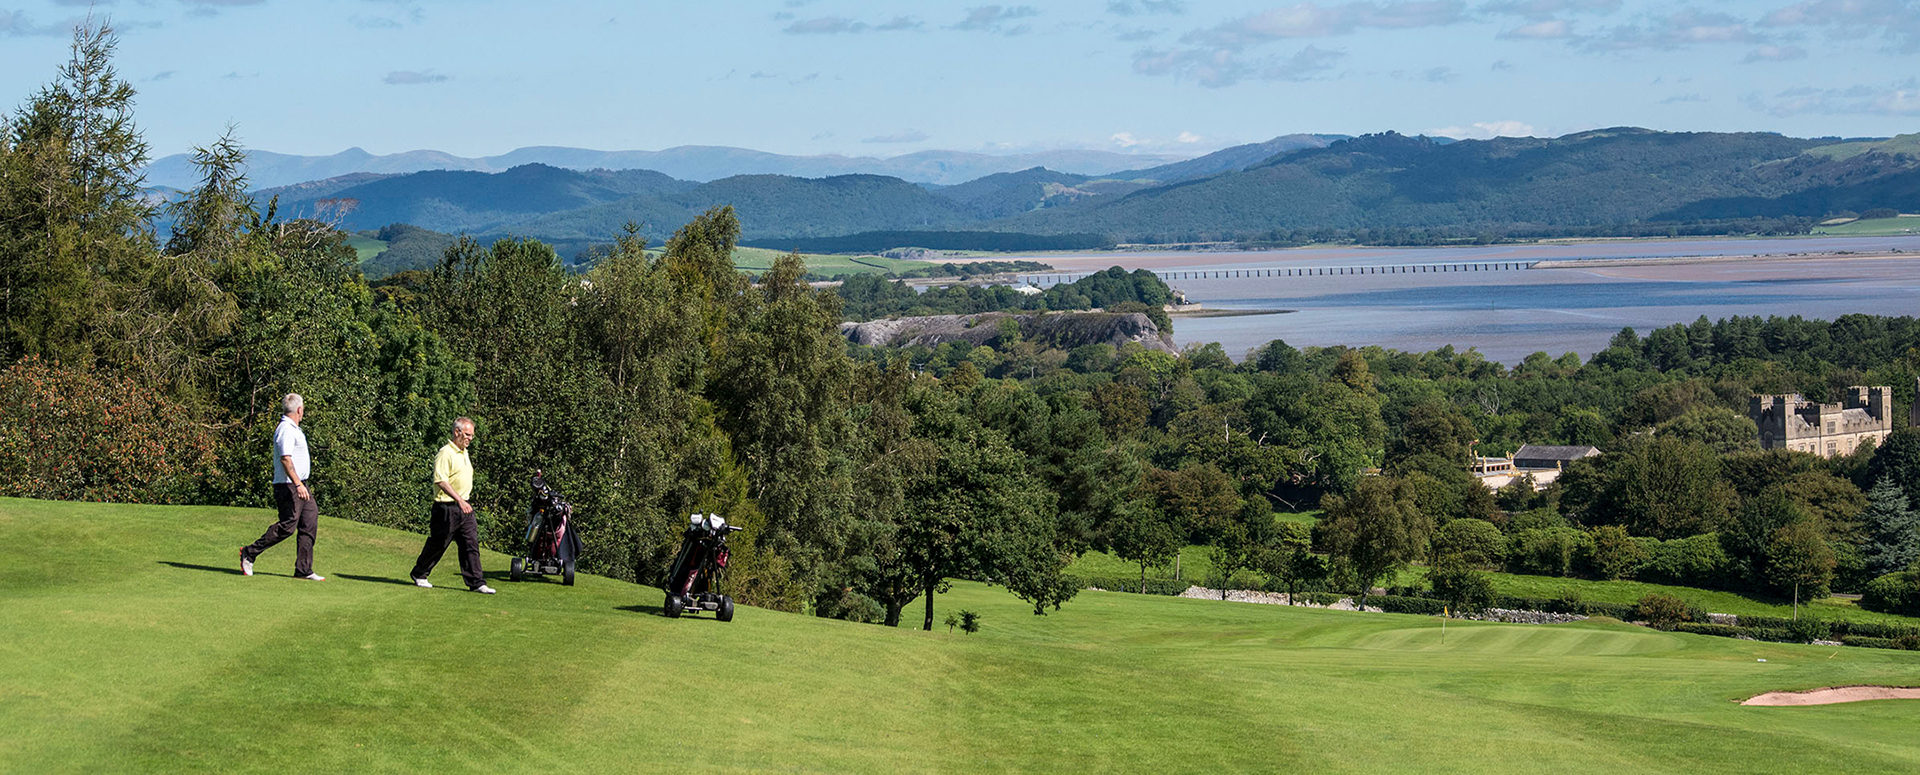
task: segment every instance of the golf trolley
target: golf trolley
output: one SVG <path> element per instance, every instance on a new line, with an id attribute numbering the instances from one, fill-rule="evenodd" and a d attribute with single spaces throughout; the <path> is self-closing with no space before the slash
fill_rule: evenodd
<path id="1" fill-rule="evenodd" d="M 532 477 L 532 496 L 529 510 L 526 537 L 528 556 L 511 559 L 511 577 L 515 582 L 534 575 L 561 575 L 564 585 L 574 585 L 575 563 L 581 549 L 580 541 L 571 524 L 572 505 L 546 483 L 542 471 L 536 470 Z"/>
<path id="2" fill-rule="evenodd" d="M 692 514 L 679 550 L 668 572 L 663 612 L 667 617 L 676 618 L 685 613 L 712 611 L 719 622 L 732 621 L 734 608 L 733 599 L 720 591 L 728 560 L 727 535 L 743 528 L 728 525 L 722 516 L 711 514 Z"/>

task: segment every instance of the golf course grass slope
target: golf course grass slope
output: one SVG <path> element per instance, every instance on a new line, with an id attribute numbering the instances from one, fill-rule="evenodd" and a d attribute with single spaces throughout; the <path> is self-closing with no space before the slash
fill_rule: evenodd
<path id="1" fill-rule="evenodd" d="M 1861 684 L 1920 686 L 1920 653 L 1762 643 L 1660 632 L 1602 620 L 1550 627 L 1449 621 L 1434 619 L 1089 591 L 1044 618 L 1001 589 L 963 581 L 938 599 L 936 621 L 963 607 L 983 615 L 978 634 L 886 628 L 741 607 L 734 622 L 660 617 L 658 590 L 586 575 L 575 585 L 506 582 L 504 556 L 485 555 L 498 596 L 463 591 L 452 551 L 433 576 L 440 588 L 419 590 L 404 579 L 422 537 L 323 517 L 315 563 L 324 583 L 290 579 L 291 541 L 263 555 L 252 578 L 239 576 L 235 552 L 272 520 L 265 510 L 0 501 L 0 769 L 9 772 L 961 772 L 1856 773 L 1920 771 L 1920 702 L 1896 700 L 1811 707 L 1742 707 L 1738 701 L 1763 692 Z"/>

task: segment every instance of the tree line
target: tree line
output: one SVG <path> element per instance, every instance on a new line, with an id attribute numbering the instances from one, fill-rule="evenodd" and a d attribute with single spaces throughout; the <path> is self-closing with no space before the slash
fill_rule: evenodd
<path id="1" fill-rule="evenodd" d="M 850 306 L 898 294 L 884 282 L 835 291 L 807 287 L 801 258 L 788 254 L 755 280 L 732 266 L 741 223 L 729 207 L 704 212 L 655 251 L 630 227 L 578 272 L 538 240 L 456 241 L 428 269 L 370 286 L 337 228 L 289 218 L 247 195 L 239 143 L 229 136 L 196 151 L 203 183 L 167 206 L 173 224 L 163 240 L 137 178 L 147 152 L 131 119 L 132 89 L 111 70 L 111 31 L 94 27 L 78 35 L 72 60 L 0 132 L 0 367 L 0 495 L 264 507 L 275 402 L 287 391 L 307 396 L 318 494 L 325 514 L 418 531 L 430 497 L 426 462 L 455 415 L 477 420 L 475 500 L 489 547 L 512 551 L 533 468 L 577 504 L 587 571 L 657 582 L 687 512 L 718 512 L 749 529 L 735 545 L 735 595 L 744 603 L 894 625 L 940 590 L 951 577 L 1001 583 L 1043 612 L 1069 600 L 1080 585 L 1063 572 L 1077 554 L 1099 548 L 1151 569 L 1188 544 L 1206 544 L 1225 583 L 1245 569 L 1288 583 L 1367 589 L 1410 561 L 1544 573 L 1657 578 L 1769 592 L 1861 583 L 1912 561 L 1917 539 L 1911 503 L 1920 503 L 1920 439 L 1903 430 L 1879 448 L 1836 460 L 1758 449 L 1743 410 L 1748 394 L 1798 392 L 1822 399 L 1849 384 L 1893 384 L 1907 406 L 1920 365 L 1920 322 L 1911 317 L 1733 318 L 1621 334 L 1592 359 L 1536 353 L 1511 369 L 1469 352 L 1261 346 L 1237 362 L 1215 343 L 1174 353 L 1098 344 L 1062 351 L 1006 331 L 989 343 L 898 349 L 851 346 L 835 330 Z M 1573 466 L 1553 488 L 1489 490 L 1466 471 L 1473 453 L 1509 451 L 1521 443 L 1597 444 L 1607 454 Z M 1157 277 L 1109 270 L 1059 294 L 1159 303 Z M 1275 514 L 1322 510 L 1314 529 Z"/>

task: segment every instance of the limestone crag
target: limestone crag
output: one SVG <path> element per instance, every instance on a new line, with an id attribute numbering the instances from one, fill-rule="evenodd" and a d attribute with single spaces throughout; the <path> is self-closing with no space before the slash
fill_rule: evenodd
<path id="1" fill-rule="evenodd" d="M 983 345 L 1000 335 L 1003 321 L 1010 320 L 1019 326 L 1021 337 L 1062 349 L 1102 343 L 1119 346 L 1133 341 L 1151 350 L 1176 353 L 1170 334 L 1164 333 L 1145 313 L 1077 312 L 1058 312 L 1025 314 L 993 313 L 907 317 L 841 324 L 840 331 L 851 341 L 860 345 L 906 347 L 918 345 L 933 346 L 953 341 L 965 341 L 975 345 Z"/>

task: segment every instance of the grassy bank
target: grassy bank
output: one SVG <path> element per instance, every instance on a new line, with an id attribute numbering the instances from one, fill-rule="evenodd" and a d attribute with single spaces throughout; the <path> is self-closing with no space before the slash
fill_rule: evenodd
<path id="1" fill-rule="evenodd" d="M 9 626 L 0 656 L 0 769 L 23 772 L 782 771 L 826 772 L 1239 771 L 1378 772 L 1910 772 L 1920 767 L 1920 703 L 1893 701 L 1810 708 L 1743 708 L 1732 701 L 1764 691 L 1850 684 L 1920 684 L 1920 653 L 1743 642 L 1596 623 L 1544 627 L 1450 622 L 1443 646 L 1437 619 L 1089 592 L 1043 618 L 1000 589 L 964 582 L 939 599 L 939 616 L 961 607 L 984 615 L 980 634 L 898 630 L 743 608 L 733 623 L 658 617 L 659 591 L 588 576 L 576 585 L 498 582 L 499 596 L 414 588 L 401 580 L 421 537 L 322 518 L 317 565 L 327 582 L 290 580 L 291 545 L 267 553 L 255 578 L 239 577 L 232 555 L 270 520 L 257 510 L 0 501 L 0 607 Z M 451 556 L 434 577 L 458 588 Z"/>

